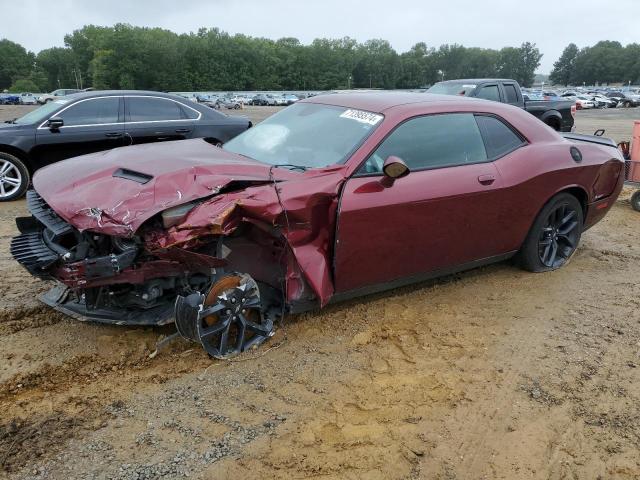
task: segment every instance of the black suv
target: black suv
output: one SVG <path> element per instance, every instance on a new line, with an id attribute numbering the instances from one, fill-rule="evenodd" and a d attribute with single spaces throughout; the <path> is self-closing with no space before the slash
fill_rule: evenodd
<path id="1" fill-rule="evenodd" d="M 252 126 L 248 118 L 239 116 L 228 116 L 205 106 L 196 104 L 176 95 L 154 92 L 132 91 L 101 91 L 74 94 L 54 100 L 20 118 L 0 124 L 0 201 L 13 200 L 23 195 L 29 185 L 31 176 L 37 169 L 63 159 L 118 147 L 144 143 L 192 138 L 203 138 L 213 144 L 222 144 Z"/>

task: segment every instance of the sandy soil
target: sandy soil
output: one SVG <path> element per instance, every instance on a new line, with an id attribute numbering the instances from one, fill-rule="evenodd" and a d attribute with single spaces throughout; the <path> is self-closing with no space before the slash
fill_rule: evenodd
<path id="1" fill-rule="evenodd" d="M 99 326 L 72 321 L 38 304 L 34 295 L 48 286 L 32 278 L 9 258 L 8 243 L 15 231 L 13 217 L 27 212 L 23 201 L 0 204 L 0 265 L 4 278 L 0 286 L 0 477 L 15 479 L 148 479 L 155 478 L 278 479 L 301 478 L 354 479 L 636 479 L 640 477 L 640 249 L 638 238 L 640 215 L 629 208 L 627 188 L 606 219 L 583 236 L 582 245 L 569 265 L 554 273 L 530 274 L 504 263 L 416 286 L 337 305 L 322 311 L 287 318 L 272 341 L 232 361 L 211 361 L 198 346 L 177 340 L 150 360 L 156 342 L 172 330 Z"/>

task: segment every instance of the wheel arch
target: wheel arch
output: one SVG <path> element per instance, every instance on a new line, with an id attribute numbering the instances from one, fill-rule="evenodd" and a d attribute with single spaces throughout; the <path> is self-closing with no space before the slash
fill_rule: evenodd
<path id="1" fill-rule="evenodd" d="M 571 194 L 573 196 L 579 201 L 582 207 L 583 215 L 583 219 L 586 218 L 588 210 L 588 195 L 585 189 L 577 185 L 573 185 L 571 186 L 567 186 L 556 191 L 547 198 L 542 203 L 532 218 L 531 223 L 524 238 L 522 238 L 519 249 L 521 247 L 539 215 L 545 207 L 554 198 L 560 194 L 565 193 Z"/>
<path id="2" fill-rule="evenodd" d="M 23 161 L 29 171 L 30 175 L 33 175 L 34 169 L 30 159 L 27 153 L 20 149 L 14 146 L 6 144 L 0 144 L 0 153 L 6 153 L 14 156 Z"/>
<path id="3" fill-rule="evenodd" d="M 562 115 L 556 110 L 549 110 L 542 115 L 540 119 L 547 125 L 554 129 L 558 131 L 562 128 Z"/>
<path id="4" fill-rule="evenodd" d="M 561 190 L 555 193 L 547 202 L 557 195 L 563 193 L 568 193 L 572 195 L 577 198 L 580 203 L 582 207 L 583 215 L 583 219 L 586 219 L 588 210 L 588 196 L 587 191 L 583 188 L 576 185 Z"/>

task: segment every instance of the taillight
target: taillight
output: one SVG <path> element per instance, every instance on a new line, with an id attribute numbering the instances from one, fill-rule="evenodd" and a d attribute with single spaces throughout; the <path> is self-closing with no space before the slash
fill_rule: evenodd
<path id="1" fill-rule="evenodd" d="M 577 106 L 575 104 L 571 106 L 571 115 L 575 118 L 577 110 Z"/>

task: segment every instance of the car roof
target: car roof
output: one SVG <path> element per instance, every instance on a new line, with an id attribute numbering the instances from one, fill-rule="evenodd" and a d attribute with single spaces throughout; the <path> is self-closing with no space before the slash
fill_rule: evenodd
<path id="1" fill-rule="evenodd" d="M 475 84 L 493 82 L 515 82 L 515 79 L 497 78 L 471 78 L 469 79 L 460 79 L 446 80 L 437 83 L 453 84 L 466 83 L 473 83 Z"/>
<path id="2" fill-rule="evenodd" d="M 448 109 L 454 105 L 477 105 L 477 101 L 484 104 L 489 101 L 474 98 L 457 96 L 412 92 L 382 91 L 376 92 L 366 92 L 340 93 L 319 95 L 301 100 L 299 103 L 311 103 L 332 105 L 375 112 L 382 113 L 391 108 L 406 105 L 422 104 L 435 107 L 446 105 Z"/>
<path id="3" fill-rule="evenodd" d="M 69 95 L 66 96 L 73 99 L 80 99 L 97 97 L 129 95 L 146 96 L 152 96 L 176 99 L 176 98 L 185 100 L 185 98 L 175 94 L 170 94 L 162 92 L 139 90 L 94 90 L 86 92 L 80 92 Z"/>

